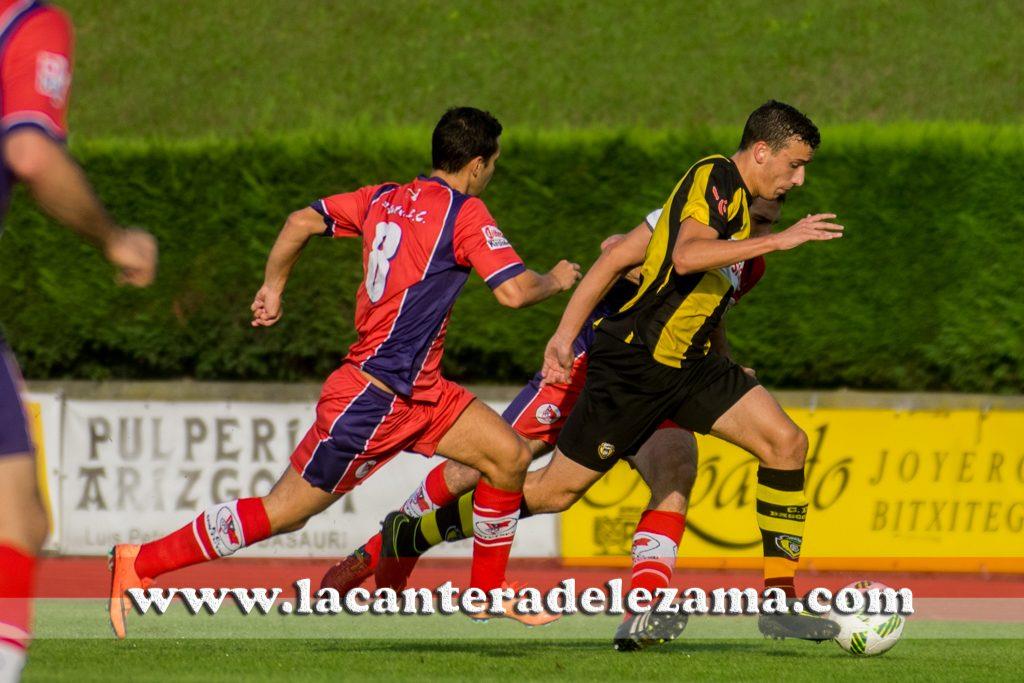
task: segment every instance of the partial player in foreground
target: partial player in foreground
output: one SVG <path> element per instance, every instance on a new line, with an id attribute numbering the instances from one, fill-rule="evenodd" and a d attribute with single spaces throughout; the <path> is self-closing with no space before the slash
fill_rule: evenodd
<path id="1" fill-rule="evenodd" d="M 44 212 L 97 247 L 117 269 L 118 282 L 146 287 L 155 277 L 157 244 L 147 232 L 123 229 L 114 222 L 94 193 L 80 166 L 65 151 L 67 105 L 72 73 L 72 26 L 63 12 L 40 2 L 0 0 L 0 142 L 3 168 L 0 172 L 0 231 L 14 182 L 22 182 Z M 0 334 L 0 683 L 19 679 L 31 635 L 31 601 L 35 557 L 45 541 L 48 520 L 37 487 L 35 458 L 26 415 L 20 399 L 21 378 L 12 354 Z"/>
<path id="2" fill-rule="evenodd" d="M 291 456 L 291 463 L 268 495 L 215 505 L 175 533 L 142 546 L 121 544 L 113 549 L 110 618 L 117 637 L 125 637 L 126 589 L 144 586 L 167 571 L 228 555 L 276 534 L 298 530 L 404 449 L 428 456 L 439 453 L 481 472 L 474 509 L 475 535 L 472 586 L 488 591 L 502 586 L 519 512 L 522 484 L 532 455 L 502 418 L 465 389 L 441 376 L 440 367 L 447 324 L 455 301 L 474 268 L 501 304 L 514 308 L 532 305 L 572 287 L 579 277 L 579 266 L 562 260 L 546 275 L 527 270 L 479 197 L 492 178 L 500 151 L 501 124 L 487 112 L 466 107 L 449 110 L 436 125 L 432 139 L 433 172 L 407 183 L 384 183 L 321 199 L 289 216 L 268 258 L 264 283 L 252 303 L 253 327 L 273 326 L 281 317 L 283 290 L 293 267 L 311 236 L 361 238 L 365 279 L 357 294 L 356 339 L 342 365 L 325 382 L 316 412 L 316 420 Z M 527 623 L 544 623 L 548 616 L 519 615 L 509 608 L 507 614 Z"/>
<path id="3" fill-rule="evenodd" d="M 345 592 L 363 582 L 379 567 L 383 546 L 398 572 L 385 570 L 382 581 L 401 584 L 413 564 L 407 558 L 415 558 L 437 544 L 465 539 L 472 534 L 472 489 L 479 476 L 474 470 L 450 461 L 436 466 L 397 512 L 388 516 L 383 530 L 327 571 L 321 585 Z M 683 531 L 690 492 L 696 476 L 697 445 L 692 433 L 666 420 L 628 463 L 641 475 L 651 491 L 651 498 L 633 533 L 633 568 L 630 589 L 643 588 L 652 591 L 669 585 Z M 551 451 L 585 384 L 588 352 L 594 336 L 592 322 L 618 310 L 637 293 L 640 282 L 639 269 L 634 269 L 613 285 L 583 326 L 573 344 L 574 359 L 568 384 L 544 384 L 539 371 L 510 404 L 502 416 L 528 444 L 536 458 Z M 676 638 L 686 626 L 686 614 L 676 615 L 628 615 L 615 639 L 616 650 L 634 650 Z M 752 231 L 755 236 L 769 234 L 779 216 L 782 198 L 771 201 L 755 199 L 751 208 Z M 730 302 L 734 304 L 754 287 L 764 273 L 764 257 L 758 257 L 736 267 L 740 283 Z M 662 208 L 651 212 L 635 232 L 649 235 L 661 218 Z M 720 354 L 729 356 L 723 321 L 715 331 L 713 346 Z M 601 248 L 605 251 L 625 237 L 620 235 L 606 239 Z M 524 489 L 527 493 L 541 470 L 528 473 Z"/>

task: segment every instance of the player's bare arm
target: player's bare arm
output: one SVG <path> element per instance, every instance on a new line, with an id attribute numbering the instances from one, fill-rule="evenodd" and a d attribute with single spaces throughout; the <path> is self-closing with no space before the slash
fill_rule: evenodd
<path id="1" fill-rule="evenodd" d="M 266 266 L 264 283 L 255 296 L 251 308 L 253 314 L 252 327 L 271 326 L 281 317 L 283 292 L 291 271 L 310 238 L 324 231 L 323 217 L 313 209 L 307 207 L 290 214 L 269 254 Z"/>
<path id="2" fill-rule="evenodd" d="M 607 293 L 616 280 L 643 262 L 651 232 L 645 223 L 632 230 L 622 239 L 605 248 L 582 280 L 571 298 L 561 319 L 559 326 L 546 347 L 542 372 L 545 384 L 567 383 L 573 359 L 572 342 L 596 305 Z"/>
<path id="3" fill-rule="evenodd" d="M 4 136 L 3 145 L 4 161 L 18 179 L 27 186 L 40 208 L 51 217 L 94 244 L 117 269 L 119 282 L 136 286 L 147 286 L 155 277 L 158 249 L 156 240 L 143 230 L 121 228 L 111 217 L 96 196 L 83 171 L 58 142 L 36 129 L 29 127 L 15 130 Z"/>
<path id="4" fill-rule="evenodd" d="M 730 266 L 748 259 L 776 251 L 788 250 L 810 241 L 826 241 L 842 237 L 844 226 L 831 222 L 837 215 L 829 213 L 809 215 L 783 231 L 769 235 L 741 240 L 723 240 L 714 229 L 692 217 L 686 218 L 683 222 L 673 249 L 672 259 L 675 271 L 681 275 Z"/>
<path id="5" fill-rule="evenodd" d="M 493 290 L 496 298 L 504 307 L 521 308 L 530 306 L 571 288 L 580 279 L 580 265 L 563 259 L 547 273 L 543 274 L 528 270 L 506 281 Z"/>

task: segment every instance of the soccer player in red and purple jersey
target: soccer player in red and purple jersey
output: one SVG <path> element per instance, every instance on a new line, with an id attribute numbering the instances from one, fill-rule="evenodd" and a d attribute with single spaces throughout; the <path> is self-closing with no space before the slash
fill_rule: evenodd
<path id="1" fill-rule="evenodd" d="M 531 305 L 570 288 L 579 277 L 579 266 L 563 260 L 545 275 L 527 269 L 479 197 L 492 177 L 499 152 L 500 123 L 487 112 L 467 107 L 448 110 L 432 133 L 433 173 L 404 184 L 385 183 L 322 199 L 290 215 L 268 258 L 264 282 L 252 305 L 254 327 L 274 325 L 282 314 L 282 294 L 291 270 L 307 241 L 315 235 L 361 238 L 365 279 L 357 294 L 356 321 L 357 338 L 341 366 L 325 381 L 314 423 L 291 456 L 291 464 L 267 496 L 214 505 L 176 533 L 144 545 L 118 545 L 113 553 L 110 617 L 118 637 L 125 637 L 126 589 L 144 585 L 167 571 L 230 554 L 275 534 L 297 530 L 404 449 L 427 456 L 438 453 L 481 472 L 473 509 L 475 537 L 471 586 L 488 591 L 501 587 L 518 518 L 524 477 L 531 458 L 529 450 L 500 416 L 462 387 L 442 377 L 440 367 L 447 325 L 456 299 L 473 269 L 491 288 L 501 304 L 515 308 Z M 549 621 L 552 615 L 520 615 L 508 609 L 506 615 L 531 624 Z"/>
<path id="2" fill-rule="evenodd" d="M 64 13 L 42 2 L 27 0 L 0 0 L 0 213 L 1 231 L 14 182 L 24 183 L 41 210 L 96 245 L 117 268 L 120 282 L 144 287 L 155 275 L 157 249 L 155 240 L 143 231 L 122 229 L 110 217 L 93 192 L 83 172 L 65 150 L 66 114 L 72 71 L 72 25 Z M 20 397 L 21 378 L 12 354 L 0 334 L 0 680 L 17 680 L 30 638 L 30 604 L 35 557 L 45 539 L 48 520 L 38 492 L 34 451 Z"/>
<path id="3" fill-rule="evenodd" d="M 330 568 L 321 583 L 345 593 L 378 571 L 378 584 L 402 589 L 413 558 L 435 545 L 468 537 L 471 532 L 471 491 L 479 476 L 475 471 L 448 460 L 436 466 L 396 513 L 388 516 L 382 531 Z M 633 569 L 630 589 L 643 588 L 652 591 L 669 586 L 697 468 L 697 444 L 692 432 L 666 420 L 635 455 L 627 460 L 649 486 L 652 496 L 636 527 L 633 544 Z M 502 416 L 526 442 L 535 458 L 551 451 L 583 388 L 586 379 L 589 350 L 594 340 L 593 322 L 619 309 L 639 288 L 639 267 L 615 283 L 591 314 L 573 343 L 574 360 L 567 384 L 545 384 L 539 371 L 506 408 Z M 615 637 L 616 650 L 634 650 L 676 638 L 685 626 L 685 617 L 637 619 L 631 614 Z M 752 235 L 768 235 L 778 220 L 785 196 L 772 201 L 755 198 L 750 207 Z M 760 280 L 766 270 L 763 256 L 733 266 L 738 283 L 729 307 L 747 295 Z M 663 209 L 656 209 L 632 232 L 635 263 L 641 264 L 649 235 L 659 221 Z M 723 318 L 712 335 L 712 346 L 719 353 L 730 357 Z M 383 557 L 386 536 L 406 558 L 393 572 L 387 565 L 396 561 Z M 544 468 L 531 472 L 526 479 L 525 502 L 530 504 L 530 487 L 547 474 Z M 627 237 L 618 234 L 602 242 L 603 252 Z M 576 498 L 542 510 L 549 513 L 566 509 Z M 395 533 L 396 523 L 404 518 L 407 522 Z"/>

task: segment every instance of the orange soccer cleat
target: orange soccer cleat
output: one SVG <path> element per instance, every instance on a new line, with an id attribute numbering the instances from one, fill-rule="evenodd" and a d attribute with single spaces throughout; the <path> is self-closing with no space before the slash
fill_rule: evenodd
<path id="1" fill-rule="evenodd" d="M 515 608 L 520 600 L 519 596 L 502 600 L 502 605 L 504 609 L 504 614 L 491 614 L 485 611 L 479 614 L 468 614 L 470 618 L 480 622 L 485 622 L 492 618 L 509 618 L 517 621 L 528 627 L 544 626 L 558 620 L 562 615 L 543 610 L 537 614 L 517 612 Z M 515 595 L 522 588 L 521 584 L 503 582 L 502 589 L 512 589 Z"/>
<path id="2" fill-rule="evenodd" d="M 126 638 L 126 619 L 131 604 L 125 592 L 131 588 L 146 588 L 152 584 L 152 580 L 140 578 L 136 573 L 134 565 L 141 546 L 128 544 L 120 544 L 113 547 L 108 556 L 108 566 L 111 572 L 111 587 L 108 608 L 111 625 L 116 636 L 120 639 Z"/>

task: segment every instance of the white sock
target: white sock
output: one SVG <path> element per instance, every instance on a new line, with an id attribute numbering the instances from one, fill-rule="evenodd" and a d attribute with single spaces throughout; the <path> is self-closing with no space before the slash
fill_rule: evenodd
<path id="1" fill-rule="evenodd" d="M 0 641 L 0 683 L 18 683 L 26 661 L 26 650 L 4 641 Z"/>

